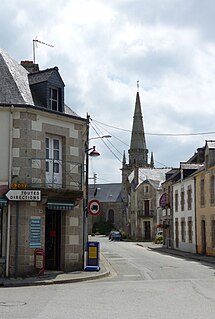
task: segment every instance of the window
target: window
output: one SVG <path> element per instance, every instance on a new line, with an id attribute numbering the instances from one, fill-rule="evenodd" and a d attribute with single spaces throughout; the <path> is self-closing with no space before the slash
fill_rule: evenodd
<path id="1" fill-rule="evenodd" d="M 185 242 L 185 222 L 183 219 L 181 222 L 181 238 L 182 242 Z"/>
<path id="2" fill-rule="evenodd" d="M 144 200 L 144 210 L 145 216 L 149 216 L 149 212 L 150 214 L 149 209 L 149 200 Z"/>
<path id="3" fill-rule="evenodd" d="M 205 205 L 205 188 L 204 179 L 201 179 L 200 184 L 200 205 L 203 206 Z"/>
<path id="4" fill-rule="evenodd" d="M 192 220 L 188 220 L 188 237 L 189 243 L 192 243 Z"/>
<path id="5" fill-rule="evenodd" d="M 175 195 L 175 211 L 178 212 L 178 193 L 176 190 Z"/>
<path id="6" fill-rule="evenodd" d="M 144 192 L 147 193 L 149 193 L 149 186 L 147 184 L 144 188 Z"/>
<path id="7" fill-rule="evenodd" d="M 212 220 L 212 247 L 215 248 L 215 220 Z"/>
<path id="8" fill-rule="evenodd" d="M 114 212 L 111 208 L 108 212 L 108 222 L 113 224 L 114 222 Z"/>
<path id="9" fill-rule="evenodd" d="M 181 211 L 184 211 L 184 189 L 182 189 L 181 192 Z"/>
<path id="10" fill-rule="evenodd" d="M 58 89 L 54 88 L 49 88 L 49 108 L 53 110 L 58 111 L 59 109 L 59 104 Z"/>
<path id="11" fill-rule="evenodd" d="M 210 203 L 213 204 L 215 203 L 215 193 L 214 195 L 215 189 L 214 185 L 215 179 L 213 174 L 210 178 Z"/>
<path id="12" fill-rule="evenodd" d="M 187 200 L 188 210 L 191 210 L 192 208 L 192 191 L 191 186 L 188 186 L 187 193 Z"/>
<path id="13" fill-rule="evenodd" d="M 46 147 L 46 184 L 50 185 L 50 187 L 54 185 L 56 187 L 60 187 L 62 184 L 62 141 L 60 137 L 50 135 L 46 137 L 45 143 Z"/>

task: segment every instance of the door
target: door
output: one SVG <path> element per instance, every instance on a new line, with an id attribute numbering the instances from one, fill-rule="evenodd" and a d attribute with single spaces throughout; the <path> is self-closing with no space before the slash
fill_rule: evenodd
<path id="1" fill-rule="evenodd" d="M 145 228 L 144 226 L 145 230 L 145 240 L 151 240 L 151 232 L 150 221 L 146 221 L 144 222 L 145 226 L 144 224 Z"/>
<path id="2" fill-rule="evenodd" d="M 205 222 L 203 219 L 201 222 L 201 226 L 202 242 L 202 254 L 205 255 L 206 253 L 206 229 Z"/>
<path id="3" fill-rule="evenodd" d="M 61 260 L 60 261 L 61 241 L 61 211 L 55 210 L 48 210 L 47 208 L 46 212 L 45 229 L 45 269 L 50 270 L 60 270 Z"/>
<path id="4" fill-rule="evenodd" d="M 47 136 L 46 139 L 46 185 L 47 187 L 58 188 L 62 187 L 62 141 L 60 137 L 52 136 Z"/>
<path id="5" fill-rule="evenodd" d="M 179 228 L 178 221 L 175 221 L 175 238 L 176 248 L 180 247 L 179 246 Z"/>

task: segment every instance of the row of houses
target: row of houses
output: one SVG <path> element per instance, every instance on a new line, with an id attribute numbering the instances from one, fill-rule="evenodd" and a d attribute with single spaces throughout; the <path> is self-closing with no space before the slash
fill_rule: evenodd
<path id="1" fill-rule="evenodd" d="M 166 180 L 162 185 L 162 196 L 160 201 L 161 211 L 159 215 L 158 226 L 162 226 L 164 233 L 164 245 L 184 251 L 215 256 L 215 141 L 207 140 L 204 147 L 198 149 L 194 156 L 185 163 L 180 163 L 180 168 L 169 171 Z"/>
<path id="2" fill-rule="evenodd" d="M 132 129 L 128 164 L 126 161 L 126 157 L 124 152 L 122 163 L 122 183 L 116 184 L 99 185 L 98 189 L 102 190 L 106 189 L 106 192 L 101 191 L 96 194 L 102 203 L 102 214 L 95 220 L 103 220 L 111 222 L 117 228 L 122 230 L 129 237 L 135 240 L 150 241 L 154 241 L 157 231 L 163 231 L 164 239 L 164 245 L 168 247 L 194 253 L 206 254 L 211 256 L 215 256 L 215 141 L 206 141 L 204 146 L 197 149 L 193 156 L 185 162 L 181 162 L 179 168 L 155 168 L 153 154 L 151 154 L 150 164 L 148 161 L 148 152 L 146 145 L 141 107 L 139 93 L 137 91 Z"/>

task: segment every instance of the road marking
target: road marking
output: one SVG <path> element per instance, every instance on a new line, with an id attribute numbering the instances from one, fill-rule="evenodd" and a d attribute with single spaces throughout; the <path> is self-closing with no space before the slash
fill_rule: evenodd
<path id="1" fill-rule="evenodd" d="M 126 277 L 141 277 L 141 275 L 139 274 L 126 274 L 122 276 Z"/>

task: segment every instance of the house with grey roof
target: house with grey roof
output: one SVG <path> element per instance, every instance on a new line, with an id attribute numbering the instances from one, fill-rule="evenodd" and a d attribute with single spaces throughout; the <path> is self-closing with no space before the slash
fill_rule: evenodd
<path id="1" fill-rule="evenodd" d="M 99 216 L 89 216 L 89 232 L 92 232 L 93 226 L 96 223 L 102 221 L 107 222 L 111 225 L 117 229 L 121 229 L 124 228 L 124 222 L 125 222 L 123 214 L 124 210 L 123 211 L 122 191 L 122 187 L 121 183 L 109 183 L 107 184 L 95 184 L 97 185 L 91 184 L 89 186 L 89 200 L 96 199 L 101 203 L 101 212 Z"/>
<path id="2" fill-rule="evenodd" d="M 160 220 L 161 210 L 159 202 L 160 197 L 162 193 L 162 182 L 164 182 L 166 173 L 170 170 L 169 169 L 163 168 L 142 168 L 136 167 L 128 177 L 130 185 L 130 192 L 128 207 L 129 213 L 129 217 L 130 229 L 131 237 L 137 239 L 135 240 L 151 241 L 154 239 L 159 221 Z"/>
<path id="3" fill-rule="evenodd" d="M 45 70 L 39 70 L 39 66 L 31 61 L 22 61 L 21 65 L 10 57 L 7 53 L 0 48 L 0 159 L 1 164 L 0 171 L 0 258 L 5 262 L 2 272 L 7 276 L 27 275 L 39 271 L 43 268 L 53 270 L 61 270 L 68 271 L 82 269 L 83 265 L 83 198 L 84 146 L 86 139 L 86 119 L 79 116 L 64 103 L 64 83 L 56 66 Z M 40 258 L 36 256 L 38 249 L 40 253 Z"/>

